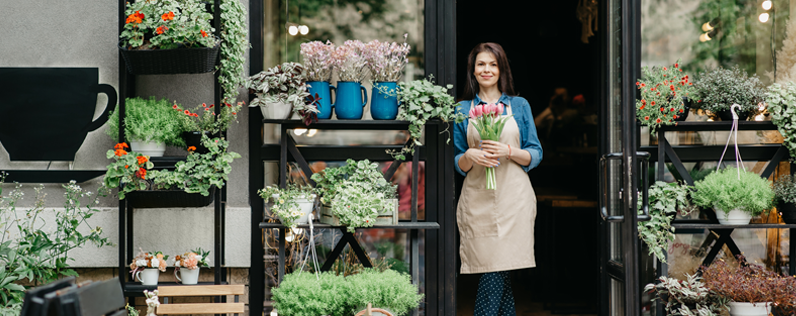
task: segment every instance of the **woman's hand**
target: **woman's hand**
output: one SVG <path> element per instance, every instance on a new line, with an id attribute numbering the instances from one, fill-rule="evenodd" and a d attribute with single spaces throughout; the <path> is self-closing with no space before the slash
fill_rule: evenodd
<path id="1" fill-rule="evenodd" d="M 491 156 L 495 156 L 486 151 L 473 148 L 469 148 L 465 153 L 465 157 L 473 163 L 486 167 L 497 167 L 500 163 L 496 157 Z"/>
<path id="2" fill-rule="evenodd" d="M 498 142 L 488 140 L 484 140 L 481 144 L 481 150 L 487 152 L 487 157 L 492 159 L 507 158 L 509 157 L 509 149 L 508 145 Z"/>

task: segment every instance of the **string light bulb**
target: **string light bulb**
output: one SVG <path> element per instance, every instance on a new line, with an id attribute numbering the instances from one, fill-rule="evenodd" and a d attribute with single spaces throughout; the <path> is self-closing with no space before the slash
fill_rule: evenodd
<path id="1" fill-rule="evenodd" d="M 762 23 L 766 23 L 769 19 L 770 16 L 769 13 L 761 13 L 759 16 L 759 21 Z"/>
<path id="2" fill-rule="evenodd" d="M 706 42 L 711 40 L 711 38 L 708 33 L 704 33 L 699 36 L 700 43 L 701 42 Z"/>
<path id="3" fill-rule="evenodd" d="M 300 34 L 303 35 L 307 35 L 309 33 L 309 29 L 307 25 L 300 25 L 298 28 Z"/>
<path id="4" fill-rule="evenodd" d="M 772 1 L 768 0 L 762 2 L 762 8 L 765 10 L 770 10 L 772 7 Z"/>
<path id="5" fill-rule="evenodd" d="M 706 22 L 702 25 L 702 29 L 704 32 L 708 32 L 714 29 L 714 27 L 709 23 L 711 22 Z"/>
<path id="6" fill-rule="evenodd" d="M 297 35 L 298 33 L 298 27 L 294 25 L 290 25 L 288 28 L 288 33 L 293 36 Z"/>

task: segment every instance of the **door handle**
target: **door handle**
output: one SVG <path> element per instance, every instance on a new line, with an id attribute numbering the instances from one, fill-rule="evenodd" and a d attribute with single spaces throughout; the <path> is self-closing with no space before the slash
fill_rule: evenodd
<path id="1" fill-rule="evenodd" d="M 620 159 L 624 157 L 624 153 L 619 152 L 603 155 L 600 159 L 601 180 L 600 190 L 601 202 L 600 210 L 602 219 L 607 222 L 624 222 L 624 215 L 618 215 L 609 216 L 607 208 L 610 201 L 609 195 L 606 191 L 607 187 L 607 161 Z M 637 216 L 638 221 L 645 221 L 650 220 L 649 209 L 649 186 L 648 182 L 649 172 L 649 162 L 650 154 L 647 152 L 635 152 L 635 156 L 641 160 L 641 177 L 642 187 L 641 191 L 642 199 L 642 214 Z"/>

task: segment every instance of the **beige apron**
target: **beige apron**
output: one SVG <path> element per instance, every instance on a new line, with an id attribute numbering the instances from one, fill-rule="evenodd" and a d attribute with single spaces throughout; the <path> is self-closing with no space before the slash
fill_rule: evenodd
<path id="1" fill-rule="evenodd" d="M 534 244 L 534 225 L 536 214 L 536 196 L 526 173 L 517 162 L 501 159 L 501 164 L 495 168 L 496 182 L 496 190 L 485 190 L 486 175 L 485 167 L 474 164 L 465 178 L 457 209 L 457 218 L 460 235 L 461 274 L 469 274 L 511 270 L 535 267 Z M 521 150 L 520 133 L 516 120 L 511 116 L 507 121 L 500 137 L 500 142 L 510 145 L 514 152 Z M 481 137 L 471 121 L 468 125 L 467 138 L 469 148 L 479 148 Z M 512 114 L 510 102 L 507 107 L 507 116 Z"/>

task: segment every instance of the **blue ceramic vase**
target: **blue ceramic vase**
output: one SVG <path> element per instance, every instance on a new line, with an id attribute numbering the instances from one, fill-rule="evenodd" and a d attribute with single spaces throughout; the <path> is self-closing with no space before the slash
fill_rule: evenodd
<path id="1" fill-rule="evenodd" d="M 398 112 L 398 103 L 396 93 L 397 82 L 375 82 L 372 90 L 371 107 L 370 109 L 372 118 L 375 120 L 392 120 L 396 119 Z M 388 93 L 380 92 L 379 86 L 383 91 L 385 86 Z"/>
<path id="2" fill-rule="evenodd" d="M 324 81 L 310 81 L 306 83 L 310 86 L 308 90 L 311 96 L 315 97 L 316 93 L 320 99 L 317 104 L 319 112 L 317 115 L 317 119 L 330 119 L 332 115 L 333 109 L 332 110 L 333 105 L 331 101 L 331 92 L 335 90 L 335 94 L 337 89 L 328 82 Z"/>
<path id="3" fill-rule="evenodd" d="M 363 114 L 363 110 L 367 103 L 367 91 L 357 82 L 341 81 L 337 83 L 336 94 L 336 99 L 332 106 L 335 110 L 338 119 L 358 120 L 362 118 Z"/>

